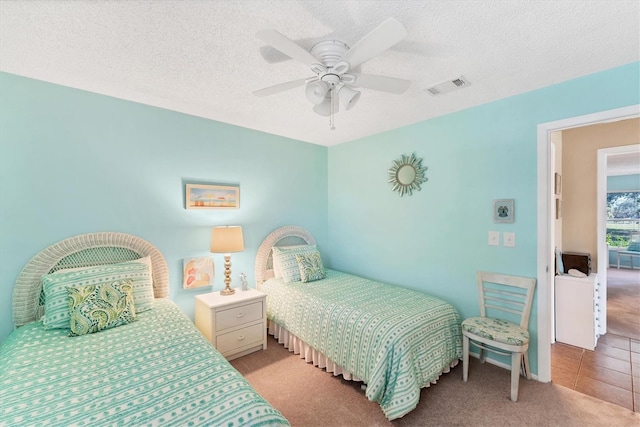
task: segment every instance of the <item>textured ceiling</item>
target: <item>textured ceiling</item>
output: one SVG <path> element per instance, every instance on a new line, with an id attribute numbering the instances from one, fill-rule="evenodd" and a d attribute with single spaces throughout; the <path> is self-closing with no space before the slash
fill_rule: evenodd
<path id="1" fill-rule="evenodd" d="M 503 1 L 312 1 L 223 0 L 217 1 L 0 1 L 0 70 L 7 72 L 323 145 L 334 145 L 617 66 L 640 60 L 640 4 L 637 0 Z M 360 67 L 362 72 L 412 80 L 410 88 L 402 96 L 363 89 L 358 105 L 335 116 L 335 130 L 329 130 L 329 120 L 314 113 L 302 87 L 263 98 L 254 97 L 252 91 L 287 81 L 312 76 L 307 67 L 276 52 L 255 37 L 256 31 L 273 27 L 306 48 L 323 39 L 341 40 L 351 46 L 388 17 L 394 17 L 406 26 L 408 38 Z M 472 83 L 469 87 L 436 98 L 426 93 L 424 88 L 462 75 Z"/>

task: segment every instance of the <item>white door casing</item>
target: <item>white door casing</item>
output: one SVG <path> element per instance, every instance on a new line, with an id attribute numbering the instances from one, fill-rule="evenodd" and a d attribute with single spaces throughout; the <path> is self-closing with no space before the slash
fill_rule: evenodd
<path id="1" fill-rule="evenodd" d="M 538 381 L 547 382 L 551 381 L 551 361 L 550 346 L 552 342 L 551 319 L 554 313 L 551 292 L 554 278 L 553 263 L 554 254 L 552 244 L 554 240 L 553 227 L 549 225 L 555 218 L 554 206 L 550 203 L 550 196 L 553 192 L 552 184 L 553 168 L 551 161 L 551 132 L 601 123 L 623 120 L 640 116 L 640 104 L 551 122 L 542 123 L 537 126 L 537 173 L 538 187 L 537 196 L 538 201 L 537 218 L 537 276 L 538 290 L 537 295 L 538 317 Z M 606 206 L 604 210 L 598 206 L 598 272 L 603 262 L 605 273 L 608 257 L 604 235 L 606 224 Z M 600 157 L 598 163 L 598 191 L 600 191 Z M 599 196 L 598 203 L 604 203 L 603 198 Z M 605 172 L 604 185 L 606 195 L 606 172 Z M 605 323 L 601 323 L 606 329 L 606 318 Z M 606 170 L 606 156 L 604 170 Z M 604 243 L 604 252 L 601 251 Z M 604 296 L 606 302 L 606 290 Z"/>

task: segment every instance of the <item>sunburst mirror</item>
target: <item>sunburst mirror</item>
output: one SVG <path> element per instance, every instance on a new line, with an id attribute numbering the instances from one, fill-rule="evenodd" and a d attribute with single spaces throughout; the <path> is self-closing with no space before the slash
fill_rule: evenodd
<path id="1" fill-rule="evenodd" d="M 417 158 L 413 152 L 411 155 L 402 155 L 400 159 L 393 161 L 393 165 L 388 171 L 389 177 L 388 182 L 392 184 L 392 191 L 398 191 L 401 197 L 406 194 L 412 195 L 414 190 L 421 191 L 420 185 L 428 180 L 424 174 L 428 167 L 422 167 L 422 158 Z"/>

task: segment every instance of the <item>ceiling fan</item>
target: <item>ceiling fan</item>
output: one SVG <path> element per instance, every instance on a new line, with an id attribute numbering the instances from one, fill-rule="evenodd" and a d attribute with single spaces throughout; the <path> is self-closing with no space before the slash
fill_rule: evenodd
<path id="1" fill-rule="evenodd" d="M 401 94 L 409 88 L 411 81 L 385 76 L 358 73 L 357 69 L 363 63 L 382 53 L 407 37 L 407 31 L 401 23 L 393 18 L 388 18 L 350 48 L 347 44 L 336 40 L 326 40 L 318 42 L 308 51 L 279 32 L 273 29 L 258 31 L 256 37 L 286 55 L 310 67 L 314 75 L 309 77 L 282 83 L 252 92 L 257 96 L 267 96 L 305 85 L 306 98 L 314 105 L 313 110 L 320 115 L 332 117 L 338 110 L 338 98 L 347 111 L 352 108 L 360 99 L 360 92 L 353 87 L 372 89 L 388 93 Z"/>

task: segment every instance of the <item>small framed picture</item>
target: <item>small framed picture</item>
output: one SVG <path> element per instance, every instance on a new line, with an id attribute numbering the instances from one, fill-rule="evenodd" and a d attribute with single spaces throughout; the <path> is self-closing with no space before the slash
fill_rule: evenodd
<path id="1" fill-rule="evenodd" d="M 562 179 L 560 174 L 559 173 L 555 173 L 555 193 L 556 195 L 560 195 L 562 191 Z"/>
<path id="2" fill-rule="evenodd" d="M 211 286 L 213 285 L 214 275 L 214 264 L 212 258 L 204 256 L 206 257 L 188 258 L 183 260 L 183 289 L 191 289 L 200 287 Z"/>
<path id="3" fill-rule="evenodd" d="M 235 209 L 239 208 L 239 186 L 227 186 L 203 184 L 186 184 L 185 191 L 186 197 L 186 201 L 185 205 L 186 209 Z"/>
<path id="4" fill-rule="evenodd" d="M 495 223 L 514 223 L 514 199 L 500 199 L 493 201 L 493 218 Z"/>

